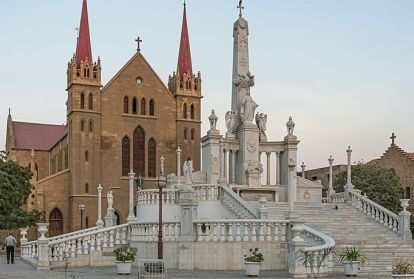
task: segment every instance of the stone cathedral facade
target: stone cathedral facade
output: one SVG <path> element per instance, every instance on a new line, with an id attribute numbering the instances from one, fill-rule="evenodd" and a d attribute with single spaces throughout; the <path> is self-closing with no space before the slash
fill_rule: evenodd
<path id="1" fill-rule="evenodd" d="M 166 172 L 171 173 L 176 171 L 176 150 L 179 145 L 182 149 L 182 161 L 191 159 L 195 170 L 200 170 L 201 88 L 201 74 L 193 74 L 185 5 L 177 70 L 168 79 L 166 86 L 139 50 L 118 72 L 109 82 L 103 84 L 101 78 L 101 66 L 104 62 L 93 57 L 89 28 L 87 0 L 83 0 L 82 12 L 76 51 L 67 68 L 67 100 L 66 123 L 62 125 L 41 124 L 15 121 L 9 111 L 7 126 L 6 151 L 10 159 L 30 168 L 33 173 L 33 189 L 26 206 L 29 210 L 35 208 L 41 211 L 50 225 L 49 236 L 80 229 L 82 223 L 84 228 L 95 226 L 97 211 L 96 207 L 97 185 L 102 184 L 104 194 L 109 191 L 113 191 L 118 222 L 124 223 L 128 213 L 128 176 L 131 170 L 138 176 L 144 177 L 144 188 L 156 187 L 156 178 L 160 172 L 159 159 L 163 155 L 167 161 Z M 80 204 L 86 207 L 80 215 Z M 106 199 L 103 199 L 105 209 Z"/>

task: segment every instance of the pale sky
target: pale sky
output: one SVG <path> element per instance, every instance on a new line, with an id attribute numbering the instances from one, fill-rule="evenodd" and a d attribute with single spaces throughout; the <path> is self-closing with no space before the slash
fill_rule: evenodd
<path id="1" fill-rule="evenodd" d="M 326 166 L 331 153 L 338 163 L 345 163 L 347 146 L 351 144 L 354 151 L 353 159 L 366 161 L 380 156 L 390 143 L 389 137 L 394 130 L 397 135 L 397 144 L 405 150 L 414 152 L 414 129 L 412 123 L 414 100 L 414 16 L 414 1 L 410 0 L 247 0 L 245 13 L 250 25 L 250 51 L 251 71 L 256 77 L 256 85 L 252 90 L 252 95 L 260 106 L 258 111 L 268 113 L 268 137 L 272 140 L 282 140 L 286 133 L 285 124 L 291 114 L 296 122 L 295 134 L 300 138 L 298 161 L 304 161 L 309 168 Z M 0 149 L 4 148 L 8 107 L 11 107 L 14 120 L 47 123 L 65 123 L 65 91 L 67 62 L 75 50 L 76 36 L 75 28 L 79 25 L 81 0 L 0 0 Z M 93 53 L 94 57 L 102 56 L 104 84 L 122 67 L 135 52 L 134 38 L 139 34 L 143 39 L 143 54 L 165 82 L 176 67 L 182 11 L 182 0 L 88 0 Z M 232 26 L 237 17 L 237 0 L 188 0 L 188 17 L 194 70 L 203 72 L 203 134 L 207 130 L 210 111 L 214 108 L 219 116 L 219 125 L 224 133 L 224 113 L 231 108 Z"/>

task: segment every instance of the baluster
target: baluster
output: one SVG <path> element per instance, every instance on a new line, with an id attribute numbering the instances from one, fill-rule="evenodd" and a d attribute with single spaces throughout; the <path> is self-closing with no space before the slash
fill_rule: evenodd
<path id="1" fill-rule="evenodd" d="M 393 218 L 393 231 L 396 232 L 398 231 L 398 224 L 397 220 Z"/>
<path id="2" fill-rule="evenodd" d="M 227 239 L 229 242 L 233 242 L 234 238 L 233 237 L 233 223 L 228 223 L 228 235 Z"/>
<path id="3" fill-rule="evenodd" d="M 213 241 L 216 242 L 218 241 L 218 237 L 219 231 L 218 232 L 219 226 L 219 224 L 218 223 L 214 223 L 213 225 L 212 223 L 213 229 Z"/>
<path id="4" fill-rule="evenodd" d="M 128 243 L 128 229 L 129 228 L 126 227 L 122 228 L 123 233 L 122 244 L 124 245 Z"/>
<path id="5" fill-rule="evenodd" d="M 82 255 L 82 241 L 81 239 L 77 239 L 77 255 Z"/>
<path id="6" fill-rule="evenodd" d="M 262 223 L 258 225 L 260 226 L 259 229 L 259 241 L 264 241 L 265 239 L 265 227 L 264 229 L 265 224 L 264 222 L 260 222 Z"/>
<path id="7" fill-rule="evenodd" d="M 249 241 L 249 223 L 243 223 L 244 229 L 243 241 Z"/>
<path id="8" fill-rule="evenodd" d="M 102 241 L 101 243 L 102 239 L 102 235 L 101 233 L 97 233 L 96 238 L 96 251 L 101 251 L 102 249 L 101 250 Z"/>
<path id="9" fill-rule="evenodd" d="M 281 231 L 280 234 L 281 232 L 280 239 L 282 241 L 286 241 L 286 228 L 287 224 L 286 223 L 282 223 L 281 227 Z"/>
<path id="10" fill-rule="evenodd" d="M 222 242 L 226 241 L 226 228 L 224 223 L 222 223 L 220 224 L 221 232 L 220 241 Z"/>
<path id="11" fill-rule="evenodd" d="M 257 223 L 253 222 L 251 224 L 251 241 L 255 242 L 256 240 L 257 242 L 257 235 L 256 224 Z"/>
<path id="12" fill-rule="evenodd" d="M 96 249 L 96 240 L 95 242 L 96 238 L 96 235 L 91 235 L 90 238 L 90 253 L 92 254 Z"/>
<path id="13" fill-rule="evenodd" d="M 163 224 L 163 235 L 165 235 L 165 240 L 168 241 L 170 240 L 169 229 L 169 225 L 167 224 Z"/>
<path id="14" fill-rule="evenodd" d="M 201 242 L 205 239 L 204 238 L 202 234 L 202 225 L 201 223 L 197 223 L 197 236 L 196 240 Z"/>
<path id="15" fill-rule="evenodd" d="M 112 248 L 114 247 L 114 231 L 112 230 L 110 231 L 109 232 L 109 247 Z"/>
<path id="16" fill-rule="evenodd" d="M 120 234 L 119 229 L 116 229 L 115 234 L 114 232 L 115 236 L 115 245 L 119 245 L 120 243 Z"/>
<path id="17" fill-rule="evenodd" d="M 241 223 L 236 223 L 236 241 L 239 241 L 237 242 L 241 241 Z"/>
<path id="18" fill-rule="evenodd" d="M 272 230 L 272 225 L 269 223 L 267 223 L 266 228 L 267 228 L 266 235 L 266 239 L 267 241 L 271 241 L 272 239 L 272 234 L 271 236 Z"/>
<path id="19" fill-rule="evenodd" d="M 70 256 L 71 258 L 75 258 L 76 256 L 76 240 L 71 240 L 70 243 L 71 243 L 70 246 Z"/>
<path id="20" fill-rule="evenodd" d="M 180 234 L 180 228 L 181 230 L 180 223 L 176 223 L 175 226 L 175 230 L 174 234 L 175 236 L 175 240 L 177 240 Z"/>
<path id="21" fill-rule="evenodd" d="M 89 246 L 88 248 L 89 244 L 88 246 L 89 243 L 89 239 L 86 237 L 84 237 L 83 240 L 83 254 L 86 255 L 87 255 L 89 251 L 88 252 L 89 248 L 88 250 Z"/>
<path id="22" fill-rule="evenodd" d="M 48 260 L 51 261 L 55 261 L 56 258 L 57 260 L 56 254 L 55 256 L 56 252 L 54 246 L 49 246 L 48 249 L 49 253 L 48 251 Z"/>
<path id="23" fill-rule="evenodd" d="M 61 243 L 59 246 L 59 261 L 63 261 L 64 260 L 65 252 L 65 245 L 66 247 L 65 243 Z"/>

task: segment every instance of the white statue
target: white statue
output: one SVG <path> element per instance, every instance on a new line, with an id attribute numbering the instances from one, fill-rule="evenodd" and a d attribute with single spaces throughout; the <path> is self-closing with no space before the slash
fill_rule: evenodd
<path id="1" fill-rule="evenodd" d="M 218 118 L 215 113 L 215 112 L 214 108 L 211 112 L 211 114 L 208 119 L 209 119 L 210 125 L 210 130 L 216 130 Z"/>
<path id="2" fill-rule="evenodd" d="M 107 193 L 108 209 L 112 209 L 113 207 L 113 196 L 112 191 L 110 191 Z"/>
<path id="3" fill-rule="evenodd" d="M 192 180 L 193 164 L 191 160 L 189 158 L 188 160 L 184 162 L 183 169 L 185 180 L 185 184 L 190 185 L 192 184 Z"/>
<path id="4" fill-rule="evenodd" d="M 255 120 L 260 132 L 260 141 L 267 141 L 266 131 L 267 129 L 266 125 L 267 123 L 267 114 L 261 113 L 257 113 L 255 119 Z"/>
<path id="5" fill-rule="evenodd" d="M 286 125 L 287 127 L 288 132 L 288 136 L 292 136 L 295 134 L 293 134 L 294 132 L 295 124 L 291 116 L 290 115 L 289 120 Z"/>
<path id="6" fill-rule="evenodd" d="M 237 119 L 236 116 L 235 112 L 231 111 L 228 111 L 225 116 L 225 121 L 228 134 L 229 133 L 233 133 L 235 129 Z"/>
<path id="7" fill-rule="evenodd" d="M 251 94 L 247 94 L 242 100 L 240 109 L 240 113 L 241 119 L 243 123 L 248 123 L 252 122 L 255 116 L 255 111 L 258 106 L 250 95 Z"/>

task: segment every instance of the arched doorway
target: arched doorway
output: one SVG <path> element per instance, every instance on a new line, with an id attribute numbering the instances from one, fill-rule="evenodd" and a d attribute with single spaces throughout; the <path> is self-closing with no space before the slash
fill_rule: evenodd
<path id="1" fill-rule="evenodd" d="M 63 216 L 61 212 L 58 208 L 56 208 L 52 210 L 49 215 L 49 235 L 50 237 L 58 235 L 63 234 Z"/>

